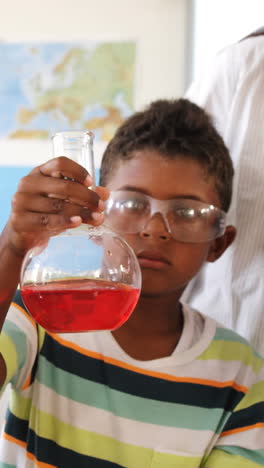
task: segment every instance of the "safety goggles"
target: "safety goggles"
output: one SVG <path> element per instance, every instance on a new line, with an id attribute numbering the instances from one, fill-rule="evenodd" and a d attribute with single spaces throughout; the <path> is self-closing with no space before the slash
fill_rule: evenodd
<path id="1" fill-rule="evenodd" d="M 140 192 L 120 190 L 122 191 L 112 191 L 109 198 L 106 203 L 105 216 L 105 224 L 115 231 L 119 233 L 133 234 L 143 232 L 151 218 L 157 213 L 161 215 L 164 221 L 167 230 L 175 240 L 186 243 L 200 243 L 212 240 L 223 235 L 226 227 L 226 213 L 215 206 L 191 199 L 182 198 L 178 198 L 166 200 L 159 200 Z"/>

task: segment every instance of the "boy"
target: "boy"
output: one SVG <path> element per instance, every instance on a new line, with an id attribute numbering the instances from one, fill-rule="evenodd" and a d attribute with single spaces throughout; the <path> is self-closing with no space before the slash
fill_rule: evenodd
<path id="1" fill-rule="evenodd" d="M 218 259 L 235 238 L 235 228 L 226 224 L 226 215 L 231 197 L 233 170 L 228 151 L 207 115 L 200 108 L 186 100 L 154 102 L 149 108 L 130 117 L 120 128 L 106 149 L 101 166 L 101 183 L 112 192 L 105 208 L 105 222 L 121 233 L 136 252 L 142 271 L 142 292 L 136 308 L 129 320 L 119 329 L 112 332 L 97 332 L 63 335 L 49 334 L 34 323 L 23 309 L 23 304 L 11 304 L 1 337 L 1 383 L 12 382 L 12 398 L 1 447 L 1 467 L 37 467 L 164 468 L 168 467 L 249 468 L 264 466 L 264 382 L 263 361 L 242 338 L 179 302 L 186 286 L 206 261 L 212 262 Z M 85 222 L 99 225 L 103 219 L 102 212 L 108 193 L 106 189 L 96 188 L 97 194 L 87 189 L 92 183 L 85 169 L 66 158 L 56 158 L 35 169 L 21 181 L 13 201 L 12 213 L 1 239 L 1 307 L 3 319 L 17 285 L 22 260 L 27 250 L 56 231 Z"/>

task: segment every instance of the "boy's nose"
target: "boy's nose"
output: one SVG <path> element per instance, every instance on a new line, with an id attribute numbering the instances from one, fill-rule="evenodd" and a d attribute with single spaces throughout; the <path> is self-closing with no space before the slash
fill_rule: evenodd
<path id="1" fill-rule="evenodd" d="M 171 235 L 167 228 L 166 223 L 163 217 L 160 213 L 155 213 L 146 223 L 144 227 L 140 232 L 140 236 L 146 238 L 157 238 L 165 241 L 170 239 Z"/>

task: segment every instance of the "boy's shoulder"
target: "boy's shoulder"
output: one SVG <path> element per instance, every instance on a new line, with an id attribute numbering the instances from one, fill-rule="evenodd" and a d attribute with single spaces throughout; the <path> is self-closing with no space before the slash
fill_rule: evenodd
<path id="1" fill-rule="evenodd" d="M 199 359 L 207 359 L 227 362 L 241 364 L 252 367 L 255 373 L 258 373 L 264 366 L 264 359 L 247 340 L 236 332 L 226 327 L 212 318 L 200 313 L 197 310 L 191 309 L 194 314 L 198 314 L 204 318 L 204 322 L 205 324 L 209 322 L 214 328 L 214 333 L 207 347 L 199 357 Z"/>

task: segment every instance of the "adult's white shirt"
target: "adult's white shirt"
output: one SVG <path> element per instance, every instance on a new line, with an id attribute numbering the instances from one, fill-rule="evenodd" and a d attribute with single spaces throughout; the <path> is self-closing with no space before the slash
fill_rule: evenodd
<path id="1" fill-rule="evenodd" d="M 238 231 L 236 240 L 220 259 L 214 263 L 206 265 L 202 271 L 190 285 L 184 295 L 183 300 L 236 331 L 250 341 L 260 353 L 264 356 L 264 35 L 253 38 L 249 38 L 228 47 L 218 54 L 208 70 L 196 81 L 191 86 L 187 92 L 186 97 L 204 108 L 213 116 L 217 128 L 223 137 L 230 151 L 235 170 L 233 199 L 229 214 L 229 221 L 237 227 Z"/>

